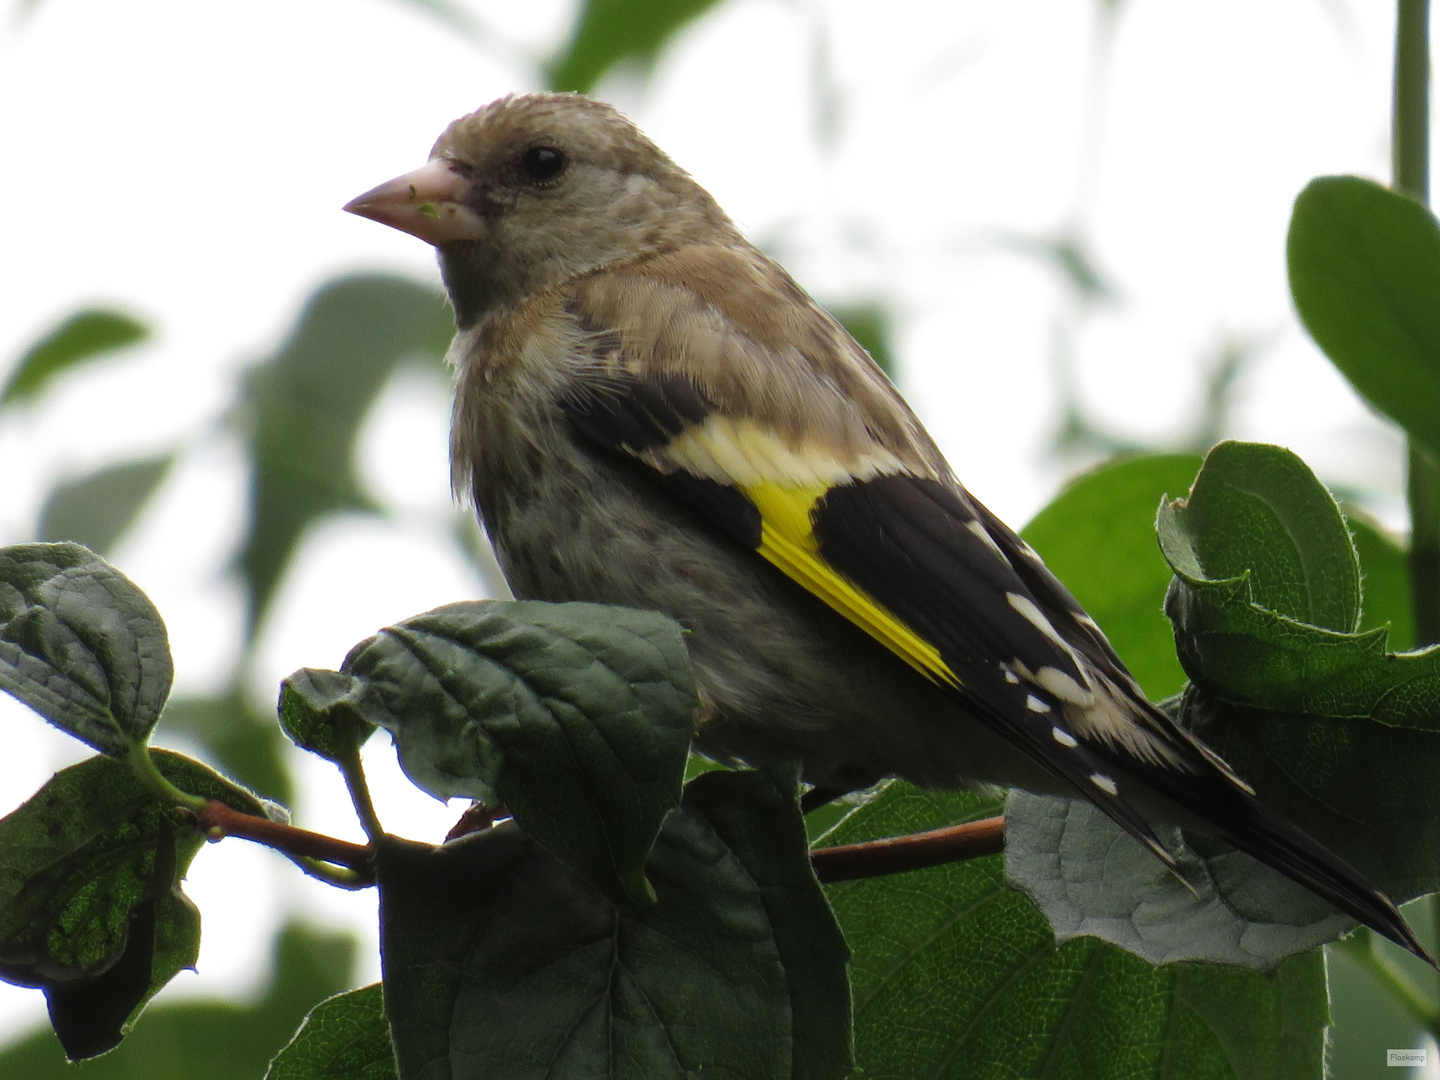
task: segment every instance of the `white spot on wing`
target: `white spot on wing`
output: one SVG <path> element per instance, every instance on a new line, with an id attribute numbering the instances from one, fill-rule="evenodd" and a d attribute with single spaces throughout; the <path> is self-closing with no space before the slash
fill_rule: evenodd
<path id="1" fill-rule="evenodd" d="M 995 555 L 1008 564 L 1008 560 L 1002 551 L 979 520 L 972 520 L 967 523 L 967 528 L 978 538 L 982 540 Z"/>
<path id="2" fill-rule="evenodd" d="M 1117 795 L 1118 791 L 1117 787 L 1113 779 L 1101 773 L 1094 773 L 1089 778 L 1092 783 L 1105 792 L 1113 796 Z"/>
<path id="3" fill-rule="evenodd" d="M 1056 742 L 1067 747 L 1072 748 L 1078 745 L 1078 741 L 1069 733 L 1058 727 L 1052 727 L 1052 734 Z"/>
<path id="4" fill-rule="evenodd" d="M 1026 701 L 1026 707 L 1031 711 L 1039 713 L 1051 711 L 1051 706 L 1047 703 L 1034 695 L 1028 695 Z"/>
<path id="5" fill-rule="evenodd" d="M 1066 701 L 1081 705 L 1090 705 L 1094 700 L 1093 693 L 1079 684 L 1069 675 L 1053 667 L 1046 666 L 1039 669 L 1035 674 L 1035 681 L 1044 689 Z"/>
<path id="6" fill-rule="evenodd" d="M 1084 678 L 1084 666 L 1070 645 L 1058 633 L 1051 622 L 1031 599 L 1019 593 L 1007 592 L 1006 596 L 1010 606 L 1029 622 L 1047 638 L 1066 653 Z M 1066 694 L 1059 695 L 1070 700 L 1081 701 Z M 1047 690 L 1053 689 L 1041 681 Z M 1071 684 L 1074 685 L 1074 680 L 1070 679 Z M 1088 693 L 1088 689 L 1080 692 Z"/>
<path id="7" fill-rule="evenodd" d="M 1020 680 L 1013 670 L 1006 668 L 1004 672 L 1004 676 L 1007 683 L 1014 684 L 1018 684 Z"/>

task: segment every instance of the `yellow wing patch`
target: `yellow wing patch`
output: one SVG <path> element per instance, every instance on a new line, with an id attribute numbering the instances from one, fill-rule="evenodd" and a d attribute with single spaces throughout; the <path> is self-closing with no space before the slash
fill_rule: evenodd
<path id="1" fill-rule="evenodd" d="M 783 486 L 772 481 L 740 486 L 760 512 L 763 528 L 759 554 L 934 682 L 959 687 L 962 682 L 943 661 L 937 649 L 867 593 L 852 584 L 823 561 L 811 525 L 811 514 L 815 504 L 832 485 Z"/>

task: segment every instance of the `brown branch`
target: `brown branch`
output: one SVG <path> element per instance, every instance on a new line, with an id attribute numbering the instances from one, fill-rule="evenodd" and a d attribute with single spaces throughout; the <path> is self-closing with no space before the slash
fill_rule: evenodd
<path id="1" fill-rule="evenodd" d="M 994 817 L 922 833 L 856 844 L 816 849 L 810 853 L 817 876 L 822 883 L 832 883 L 914 870 L 999 853 L 1004 849 L 1004 817 Z"/>
<path id="2" fill-rule="evenodd" d="M 1004 818 L 995 817 L 921 833 L 855 844 L 816 849 L 810 854 L 819 881 L 833 883 L 915 870 L 1000 853 L 1004 847 Z M 371 873 L 372 848 L 240 812 L 216 800 L 208 800 L 204 813 L 198 816 L 199 825 L 214 841 L 230 835 L 257 842 L 297 858 L 318 860 L 365 874 Z M 463 835 L 480 824 L 462 819 L 458 835 Z"/>
<path id="3" fill-rule="evenodd" d="M 296 857 L 314 859 L 360 871 L 368 871 L 373 854 L 371 848 L 238 811 L 212 798 L 207 800 L 204 812 L 198 816 L 200 828 L 213 840 L 234 836 L 254 841 Z"/>

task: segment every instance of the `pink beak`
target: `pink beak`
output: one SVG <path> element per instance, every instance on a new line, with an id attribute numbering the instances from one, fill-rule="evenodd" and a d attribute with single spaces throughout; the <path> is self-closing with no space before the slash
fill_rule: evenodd
<path id="1" fill-rule="evenodd" d="M 375 187 L 346 204 L 344 210 L 396 228 L 437 246 L 455 241 L 480 239 L 486 234 L 485 219 L 465 202 L 471 183 L 456 171 L 447 159 L 436 158 L 420 168 Z"/>

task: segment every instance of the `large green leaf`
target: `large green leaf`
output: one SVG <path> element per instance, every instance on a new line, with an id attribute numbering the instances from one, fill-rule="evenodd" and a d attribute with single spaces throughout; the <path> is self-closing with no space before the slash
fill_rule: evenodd
<path id="1" fill-rule="evenodd" d="M 270 1060 L 287 1042 L 312 1006 L 349 986 L 356 945 L 351 936 L 330 934 L 292 923 L 284 928 L 275 943 L 275 964 L 270 984 L 252 1004 L 214 999 L 152 1004 L 144 1013 L 121 1045 L 101 1058 L 69 1064 L 52 1031 L 38 1031 L 0 1051 L 0 1077 L 30 1080 L 207 1080 L 259 1080 Z"/>
<path id="2" fill-rule="evenodd" d="M 356 275 L 326 283 L 309 299 L 297 324 L 276 355 L 254 370 L 243 388 L 242 409 L 254 462 L 250 524 L 239 559 L 248 589 L 252 627 L 259 620 L 296 544 L 309 524 L 329 511 L 373 509 L 354 471 L 354 449 L 360 427 L 376 396 L 399 364 L 409 359 L 437 366 L 453 333 L 453 320 L 443 295 L 429 287 L 390 275 Z"/>
<path id="3" fill-rule="evenodd" d="M 1303 322 L 1323 351 L 1365 398 L 1435 452 L 1440 454 L 1440 224 L 1422 204 L 1370 181 L 1351 176 L 1331 176 L 1313 180 L 1295 201 L 1287 243 L 1290 289 Z"/>
<path id="4" fill-rule="evenodd" d="M 1361 630 L 1389 627 L 1387 647 L 1396 653 L 1414 648 L 1414 623 L 1407 553 L 1404 547 L 1364 514 L 1348 507 L 1345 512 L 1361 567 L 1363 592 Z"/>
<path id="5" fill-rule="evenodd" d="M 101 554 L 106 554 L 131 525 L 170 470 L 175 456 L 167 454 L 160 456 L 106 466 L 88 475 L 63 482 L 51 491 L 42 507 L 39 526 L 40 539 L 47 541 L 73 541 Z"/>
<path id="6" fill-rule="evenodd" d="M 1175 654 L 1173 634 L 1161 608 L 1172 573 L 1155 541 L 1153 526 L 1156 504 L 1164 494 L 1185 494 L 1201 465 L 1201 458 L 1189 455 L 1151 455 L 1110 462 L 1074 480 L 1022 530 L 1022 534 L 1098 623 L 1147 694 L 1155 701 L 1179 692 L 1186 678 Z"/>
<path id="7" fill-rule="evenodd" d="M 378 983 L 333 997 L 321 1003 L 311 1012 L 294 1038 L 275 1059 L 265 1075 L 265 1080 L 397 1080 L 398 1074 L 388 1020 L 385 1013 L 382 987 Z"/>
<path id="8" fill-rule="evenodd" d="M 626 59 L 648 62 L 656 55 L 665 42 L 686 24 L 713 6 L 718 0 L 584 0 L 579 12 L 575 29 L 563 53 L 547 67 L 551 89 L 588 92 L 606 71 L 617 62 Z"/>
<path id="9" fill-rule="evenodd" d="M 378 860 L 385 995 L 402 1077 L 432 1080 L 536 1080 L 558 1076 L 646 1080 L 708 1076 L 751 1079 L 837 1080 L 849 1074 L 847 952 L 810 868 L 802 822 L 794 798 L 761 773 L 710 772 L 687 785 L 684 806 L 668 818 L 647 866 L 659 900 L 643 911 L 617 906 L 510 824 L 435 849 L 394 841 L 382 846 Z"/>
<path id="10" fill-rule="evenodd" d="M 55 1029 L 70 1058 L 97 1056 L 116 1045 L 150 997 L 182 968 L 192 966 L 200 944 L 198 914 L 178 886 L 205 837 L 194 825 L 158 799 L 129 764 L 100 755 L 58 773 L 32 798 L 0 822 L 0 979 L 45 988 Z M 260 801 L 195 761 L 159 750 L 152 755 L 161 775 L 184 791 L 221 801 L 247 813 L 264 814 Z"/>
<path id="11" fill-rule="evenodd" d="M 133 583 L 89 550 L 74 544 L 29 544 L 0 549 L 0 687 L 31 707 L 51 723 L 107 754 L 122 756 L 147 739 L 169 694 L 173 671 L 164 624 L 148 598 Z"/>
<path id="12" fill-rule="evenodd" d="M 1328 492 L 1283 451 L 1263 446 L 1231 444 L 1211 455 L 1188 503 L 1161 508 L 1161 542 L 1177 573 L 1166 606 L 1176 628 L 1177 650 L 1193 683 L 1181 703 L 1181 716 L 1256 789 L 1261 799 L 1331 848 L 1400 902 L 1440 887 L 1440 656 L 1440 648 L 1401 654 L 1387 653 L 1385 628 L 1347 634 L 1300 621 L 1309 597 L 1344 596 L 1360 589 L 1351 540 Z M 1226 477 L 1247 457 L 1244 474 L 1254 478 L 1279 461 L 1266 484 L 1251 485 L 1254 498 L 1268 506 L 1284 503 L 1294 510 L 1291 529 L 1254 528 L 1255 508 L 1230 497 Z M 1313 567 L 1328 578 L 1319 590 L 1307 576 Z M 1268 578 L 1278 566 L 1289 577 L 1278 585 Z M 1278 612 L 1260 601 L 1291 605 Z M 1307 561 L 1294 555 L 1308 549 Z"/>
<path id="13" fill-rule="evenodd" d="M 1049 925 L 1026 897 L 1005 884 L 1001 855 L 901 874 L 832 885 L 826 889 L 852 951 L 856 1060 L 867 1080 L 1000 1080 L 1068 1078 L 1072 1080 L 1314 1080 L 1322 1075 L 1326 1005 L 1324 969 L 1318 952 L 1287 960 L 1273 977 L 1231 966 L 1179 963 L 1159 968 L 1095 938 L 1076 938 L 1057 948 Z M 986 817 L 1000 811 L 1000 800 L 964 793 L 926 793 L 895 781 L 829 833 L 824 843 L 855 843 Z"/>
<path id="14" fill-rule="evenodd" d="M 32 399 L 42 393 L 56 377 L 73 368 L 113 351 L 142 341 L 150 335 L 149 326 L 124 313 L 106 309 L 85 309 L 70 316 L 29 349 L 19 361 L 0 394 L 0 407 Z"/>
<path id="15" fill-rule="evenodd" d="M 355 647 L 343 663 L 344 675 L 305 670 L 287 680 L 286 702 L 302 744 L 318 746 L 326 723 L 348 732 L 356 715 L 393 733 L 406 775 L 436 797 L 466 796 L 490 802 L 502 799 L 528 835 L 581 871 L 604 892 L 643 904 L 649 895 L 643 864 L 665 815 L 678 804 L 697 698 L 681 629 L 673 620 L 656 613 L 586 604 L 484 601 L 448 605 L 393 626 Z"/>

